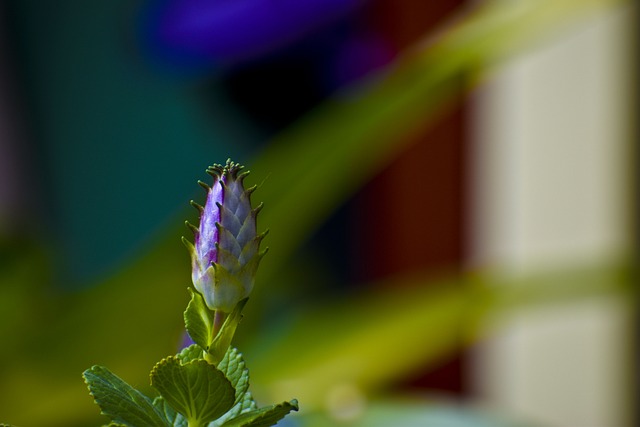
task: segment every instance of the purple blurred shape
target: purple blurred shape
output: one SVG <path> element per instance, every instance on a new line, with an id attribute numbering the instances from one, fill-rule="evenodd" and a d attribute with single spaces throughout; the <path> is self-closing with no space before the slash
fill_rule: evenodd
<path id="1" fill-rule="evenodd" d="M 178 350 L 179 351 L 196 343 L 191 339 L 191 338 L 186 331 L 182 333 L 182 334 Z"/>
<path id="2" fill-rule="evenodd" d="M 221 65 L 232 65 L 240 62 L 259 58 L 286 47 L 300 39 L 346 16 L 362 4 L 365 0 L 172 0 L 163 3 L 152 15 L 150 25 L 150 37 L 160 49 L 169 54 L 210 60 Z"/>

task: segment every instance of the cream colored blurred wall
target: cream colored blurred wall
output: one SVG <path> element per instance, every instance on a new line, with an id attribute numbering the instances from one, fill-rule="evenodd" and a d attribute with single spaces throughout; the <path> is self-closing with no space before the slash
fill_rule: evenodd
<path id="1" fill-rule="evenodd" d="M 502 275 L 513 276 L 614 260 L 628 252 L 631 246 L 631 172 L 633 99 L 635 79 L 631 43 L 635 35 L 633 7 L 628 4 L 568 30 L 552 43 L 514 58 L 496 68 L 489 84 L 480 89 L 474 100 L 475 117 L 472 186 L 473 190 L 472 247 L 473 267 L 494 268 Z M 631 425 L 628 337 L 629 312 L 623 301 L 613 298 L 578 303 L 568 307 L 547 308 L 521 314 L 494 338 L 476 349 L 473 386 L 486 406 L 504 411 L 520 419 L 554 427 L 614 427 Z"/>

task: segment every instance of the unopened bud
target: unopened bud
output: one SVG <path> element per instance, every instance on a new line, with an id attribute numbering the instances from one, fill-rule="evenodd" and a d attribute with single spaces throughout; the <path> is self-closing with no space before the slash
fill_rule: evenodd
<path id="1" fill-rule="evenodd" d="M 227 160 L 226 166 L 214 165 L 206 170 L 213 178 L 213 183 L 210 187 L 204 183 L 200 183 L 207 192 L 205 207 L 192 203 L 200 212 L 200 222 L 198 227 L 193 226 L 195 245 L 182 238 L 191 254 L 192 262 L 192 280 L 195 288 L 203 297 L 209 309 L 230 313 L 239 301 L 247 297 L 253 288 L 256 271 L 260 260 L 266 251 L 260 252 L 259 247 L 262 239 L 266 233 L 258 235 L 256 231 L 256 217 L 260 208 L 252 209 L 250 198 L 253 189 L 245 190 L 243 182 L 248 172 L 242 172 L 243 166 Z"/>

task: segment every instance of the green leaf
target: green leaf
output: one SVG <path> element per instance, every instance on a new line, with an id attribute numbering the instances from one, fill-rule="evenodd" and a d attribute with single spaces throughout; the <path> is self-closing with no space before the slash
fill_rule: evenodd
<path id="1" fill-rule="evenodd" d="M 184 416 L 176 411 L 168 404 L 166 402 L 163 397 L 160 396 L 153 400 L 153 405 L 162 413 L 172 427 L 187 427 L 188 425 L 187 421 Z"/>
<path id="2" fill-rule="evenodd" d="M 226 378 L 230 381 L 236 392 L 236 404 L 240 400 L 247 391 L 249 386 L 249 373 L 241 353 L 234 347 L 229 347 L 224 357 L 218 365 L 217 368 L 225 374 Z"/>
<path id="3" fill-rule="evenodd" d="M 208 427 L 218 427 L 222 425 L 227 421 L 236 417 L 243 413 L 257 409 L 257 406 L 250 392 L 248 392 L 249 384 L 249 373 L 241 353 L 233 347 L 229 347 L 227 352 L 217 367 L 222 371 L 233 386 L 236 391 L 235 405 L 225 414 Z"/>
<path id="4" fill-rule="evenodd" d="M 209 425 L 209 427 L 219 427 L 223 425 L 228 421 L 237 417 L 242 414 L 258 409 L 256 402 L 250 392 L 246 392 L 243 396 L 241 400 L 232 408 L 225 414 L 219 418 Z"/>
<path id="5" fill-rule="evenodd" d="M 171 407 L 185 416 L 190 426 L 202 426 L 218 418 L 227 412 L 234 404 L 235 392 L 231 384 L 222 372 L 204 360 L 195 360 L 183 365 L 178 357 L 172 356 L 161 360 L 153 369 L 151 373 L 151 383 Z"/>
<path id="6" fill-rule="evenodd" d="M 190 362 L 194 360 L 203 359 L 204 354 L 203 350 L 198 344 L 193 344 L 181 350 L 177 355 L 178 359 L 180 359 L 181 363 L 184 364 Z"/>
<path id="7" fill-rule="evenodd" d="M 283 418 L 292 410 L 299 411 L 298 403 L 295 399 L 290 402 L 284 402 L 280 404 L 268 406 L 245 413 L 223 424 L 222 427 L 267 427 L 275 425 L 280 420 Z"/>
<path id="8" fill-rule="evenodd" d="M 135 389 L 104 367 L 100 366 L 94 366 L 84 372 L 83 376 L 92 396 L 101 409 L 103 414 L 109 416 L 115 423 L 133 427 L 149 426 L 168 427 L 168 423 L 160 412 L 156 410 L 149 398 Z"/>
<path id="9" fill-rule="evenodd" d="M 188 333 L 192 340 L 206 351 L 208 350 L 213 338 L 212 336 L 213 322 L 213 313 L 208 309 L 202 296 L 198 293 L 189 288 L 191 295 L 191 299 L 184 313 L 185 326 Z"/>
<path id="10" fill-rule="evenodd" d="M 238 325 L 242 318 L 242 311 L 248 300 L 248 297 L 240 300 L 233 310 L 227 317 L 208 350 L 210 356 L 209 361 L 217 365 L 224 357 L 226 355 Z"/>
<path id="11" fill-rule="evenodd" d="M 221 417 L 216 420 L 207 427 L 220 427 L 228 421 L 237 417 L 240 415 L 257 409 L 257 405 L 250 392 L 246 392 L 243 396 L 241 400 L 231 409 Z"/>

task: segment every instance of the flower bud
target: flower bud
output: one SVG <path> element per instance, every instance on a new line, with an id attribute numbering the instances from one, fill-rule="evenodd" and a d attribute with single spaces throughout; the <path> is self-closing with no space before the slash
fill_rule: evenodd
<path id="1" fill-rule="evenodd" d="M 204 208 L 192 201 L 191 204 L 200 211 L 200 222 L 198 228 L 186 222 L 193 231 L 195 236 L 195 246 L 183 238 L 183 241 L 191 253 L 192 263 L 192 280 L 195 288 L 203 297 L 209 309 L 230 313 L 237 303 L 248 296 L 253 287 L 255 275 L 260 260 L 267 251 L 259 252 L 259 245 L 267 232 L 257 235 L 256 228 L 256 217 L 263 204 L 253 210 L 251 206 L 250 195 L 256 187 L 244 188 L 243 181 L 249 172 L 241 172 L 244 167 L 228 160 L 225 166 L 217 165 L 210 166 L 207 171 L 213 178 L 213 186 L 198 182 L 208 192 Z"/>

